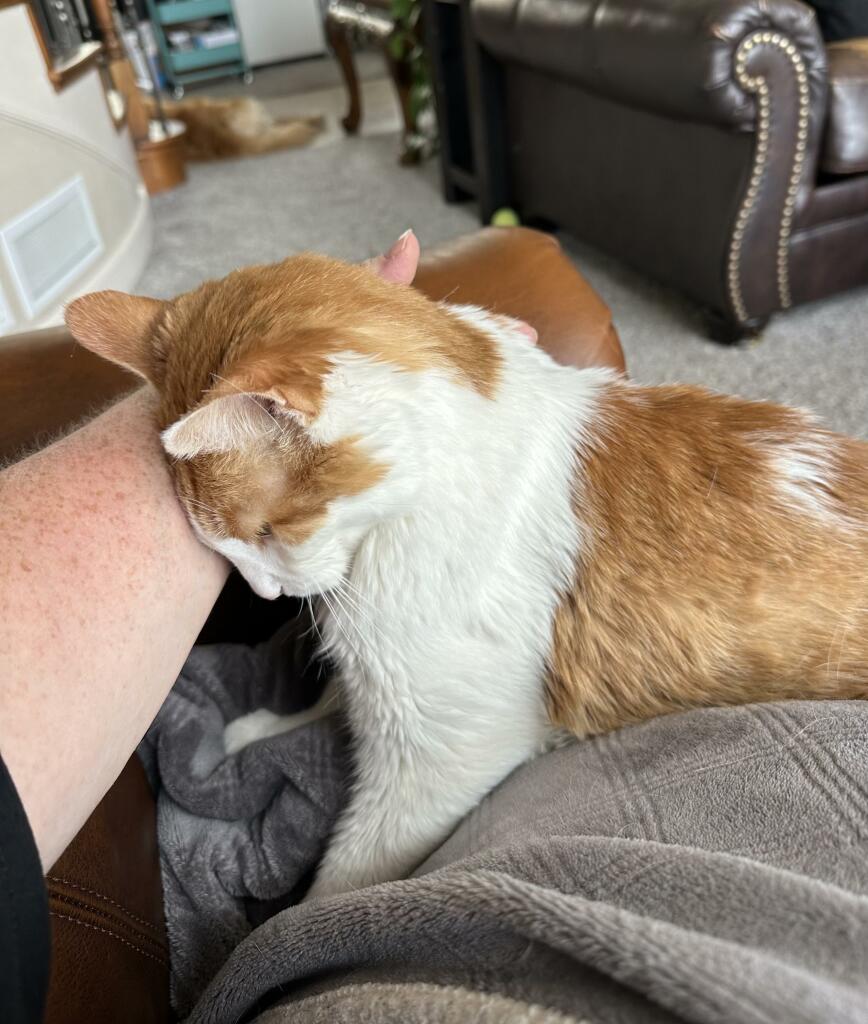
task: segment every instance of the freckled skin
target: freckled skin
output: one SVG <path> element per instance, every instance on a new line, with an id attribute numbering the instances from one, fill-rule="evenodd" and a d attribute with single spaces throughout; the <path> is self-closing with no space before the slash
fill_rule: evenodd
<path id="1" fill-rule="evenodd" d="M 142 392 L 122 402 L 71 436 L 0 473 L 0 718 L 0 748 L 27 812 L 45 869 L 49 869 L 113 781 L 158 710 L 222 586 L 227 570 L 225 562 L 197 541 L 176 498 L 154 427 L 153 395 Z"/>

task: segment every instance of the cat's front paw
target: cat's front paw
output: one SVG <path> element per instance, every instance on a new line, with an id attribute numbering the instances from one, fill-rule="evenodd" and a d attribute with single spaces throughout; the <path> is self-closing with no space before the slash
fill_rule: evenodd
<path id="1" fill-rule="evenodd" d="M 281 724 L 286 721 L 286 716 L 280 716 L 267 709 L 263 708 L 235 719 L 226 726 L 223 733 L 224 747 L 227 755 L 233 755 L 255 741 L 266 738 L 284 730 L 286 726 Z"/>

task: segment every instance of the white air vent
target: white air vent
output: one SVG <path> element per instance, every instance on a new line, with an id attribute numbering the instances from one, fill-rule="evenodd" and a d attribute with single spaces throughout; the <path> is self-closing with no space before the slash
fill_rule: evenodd
<path id="1" fill-rule="evenodd" d="M 22 300 L 29 317 L 33 317 L 42 311 L 100 255 L 103 246 L 83 179 L 78 176 L 52 195 L 36 204 L 0 230 L 0 238 Z"/>

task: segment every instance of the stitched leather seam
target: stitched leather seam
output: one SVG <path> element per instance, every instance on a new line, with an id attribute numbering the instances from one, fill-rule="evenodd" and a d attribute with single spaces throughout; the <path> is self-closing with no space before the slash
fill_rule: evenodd
<path id="1" fill-rule="evenodd" d="M 66 896 L 50 891 L 49 899 L 64 906 L 77 909 L 104 921 L 108 926 L 130 932 L 136 938 L 147 944 L 151 944 L 162 952 L 166 950 L 166 942 L 138 929 L 134 924 L 125 920 L 121 914 L 100 909 L 85 901 Z"/>
<path id="2" fill-rule="evenodd" d="M 78 918 L 52 910 L 50 916 L 71 922 L 76 925 L 101 932 L 109 936 L 115 940 L 127 946 L 143 956 L 154 961 L 164 968 L 168 967 L 167 961 L 148 952 L 133 943 L 110 930 L 88 922 L 83 921 Z"/>
<path id="3" fill-rule="evenodd" d="M 748 73 L 747 60 L 754 49 L 765 46 L 775 46 L 788 58 L 795 71 L 799 100 L 795 153 L 779 227 L 777 250 L 777 282 L 780 305 L 785 309 L 792 305 L 789 277 L 789 247 L 795 205 L 801 180 L 807 146 L 810 111 L 810 92 L 805 62 L 794 43 L 787 37 L 775 32 L 757 31 L 747 36 L 738 47 L 735 58 L 735 78 L 745 91 L 757 96 L 758 109 L 757 140 L 749 185 L 737 217 L 728 258 L 728 283 L 731 304 L 738 320 L 743 323 L 749 319 L 741 286 L 741 255 L 746 228 L 755 208 L 767 167 L 771 122 L 771 106 L 769 85 L 764 75 L 753 76 Z"/>
<path id="4" fill-rule="evenodd" d="M 97 898 L 119 909 L 128 917 L 142 926 L 162 935 L 161 929 L 157 926 L 136 915 L 122 904 L 102 893 L 58 876 L 46 875 L 47 881 L 66 886 Z"/>
<path id="5" fill-rule="evenodd" d="M 812 236 L 832 233 L 843 226 L 849 227 L 855 224 L 862 226 L 863 222 L 868 223 L 868 212 L 849 215 L 839 215 L 834 219 L 801 227 L 798 231 L 794 232 L 793 241 L 800 244 Z"/>
<path id="6" fill-rule="evenodd" d="M 857 167 L 849 166 L 842 162 L 838 162 L 825 159 L 823 162 L 823 169 L 830 174 L 837 174 L 847 176 L 868 173 L 868 160 L 862 160 L 861 165 Z M 845 215 L 841 215 L 835 220 L 848 220 L 851 218 Z"/>

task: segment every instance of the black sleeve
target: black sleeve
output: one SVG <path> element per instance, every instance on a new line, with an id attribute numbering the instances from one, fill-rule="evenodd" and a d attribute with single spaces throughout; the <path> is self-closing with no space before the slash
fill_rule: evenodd
<path id="1" fill-rule="evenodd" d="M 50 932 L 47 897 L 40 860 L 29 824 L 13 782 L 0 757 L 0 1021 L 4 1024 L 38 1024 L 42 1019 L 48 982 L 50 955 Z"/>

